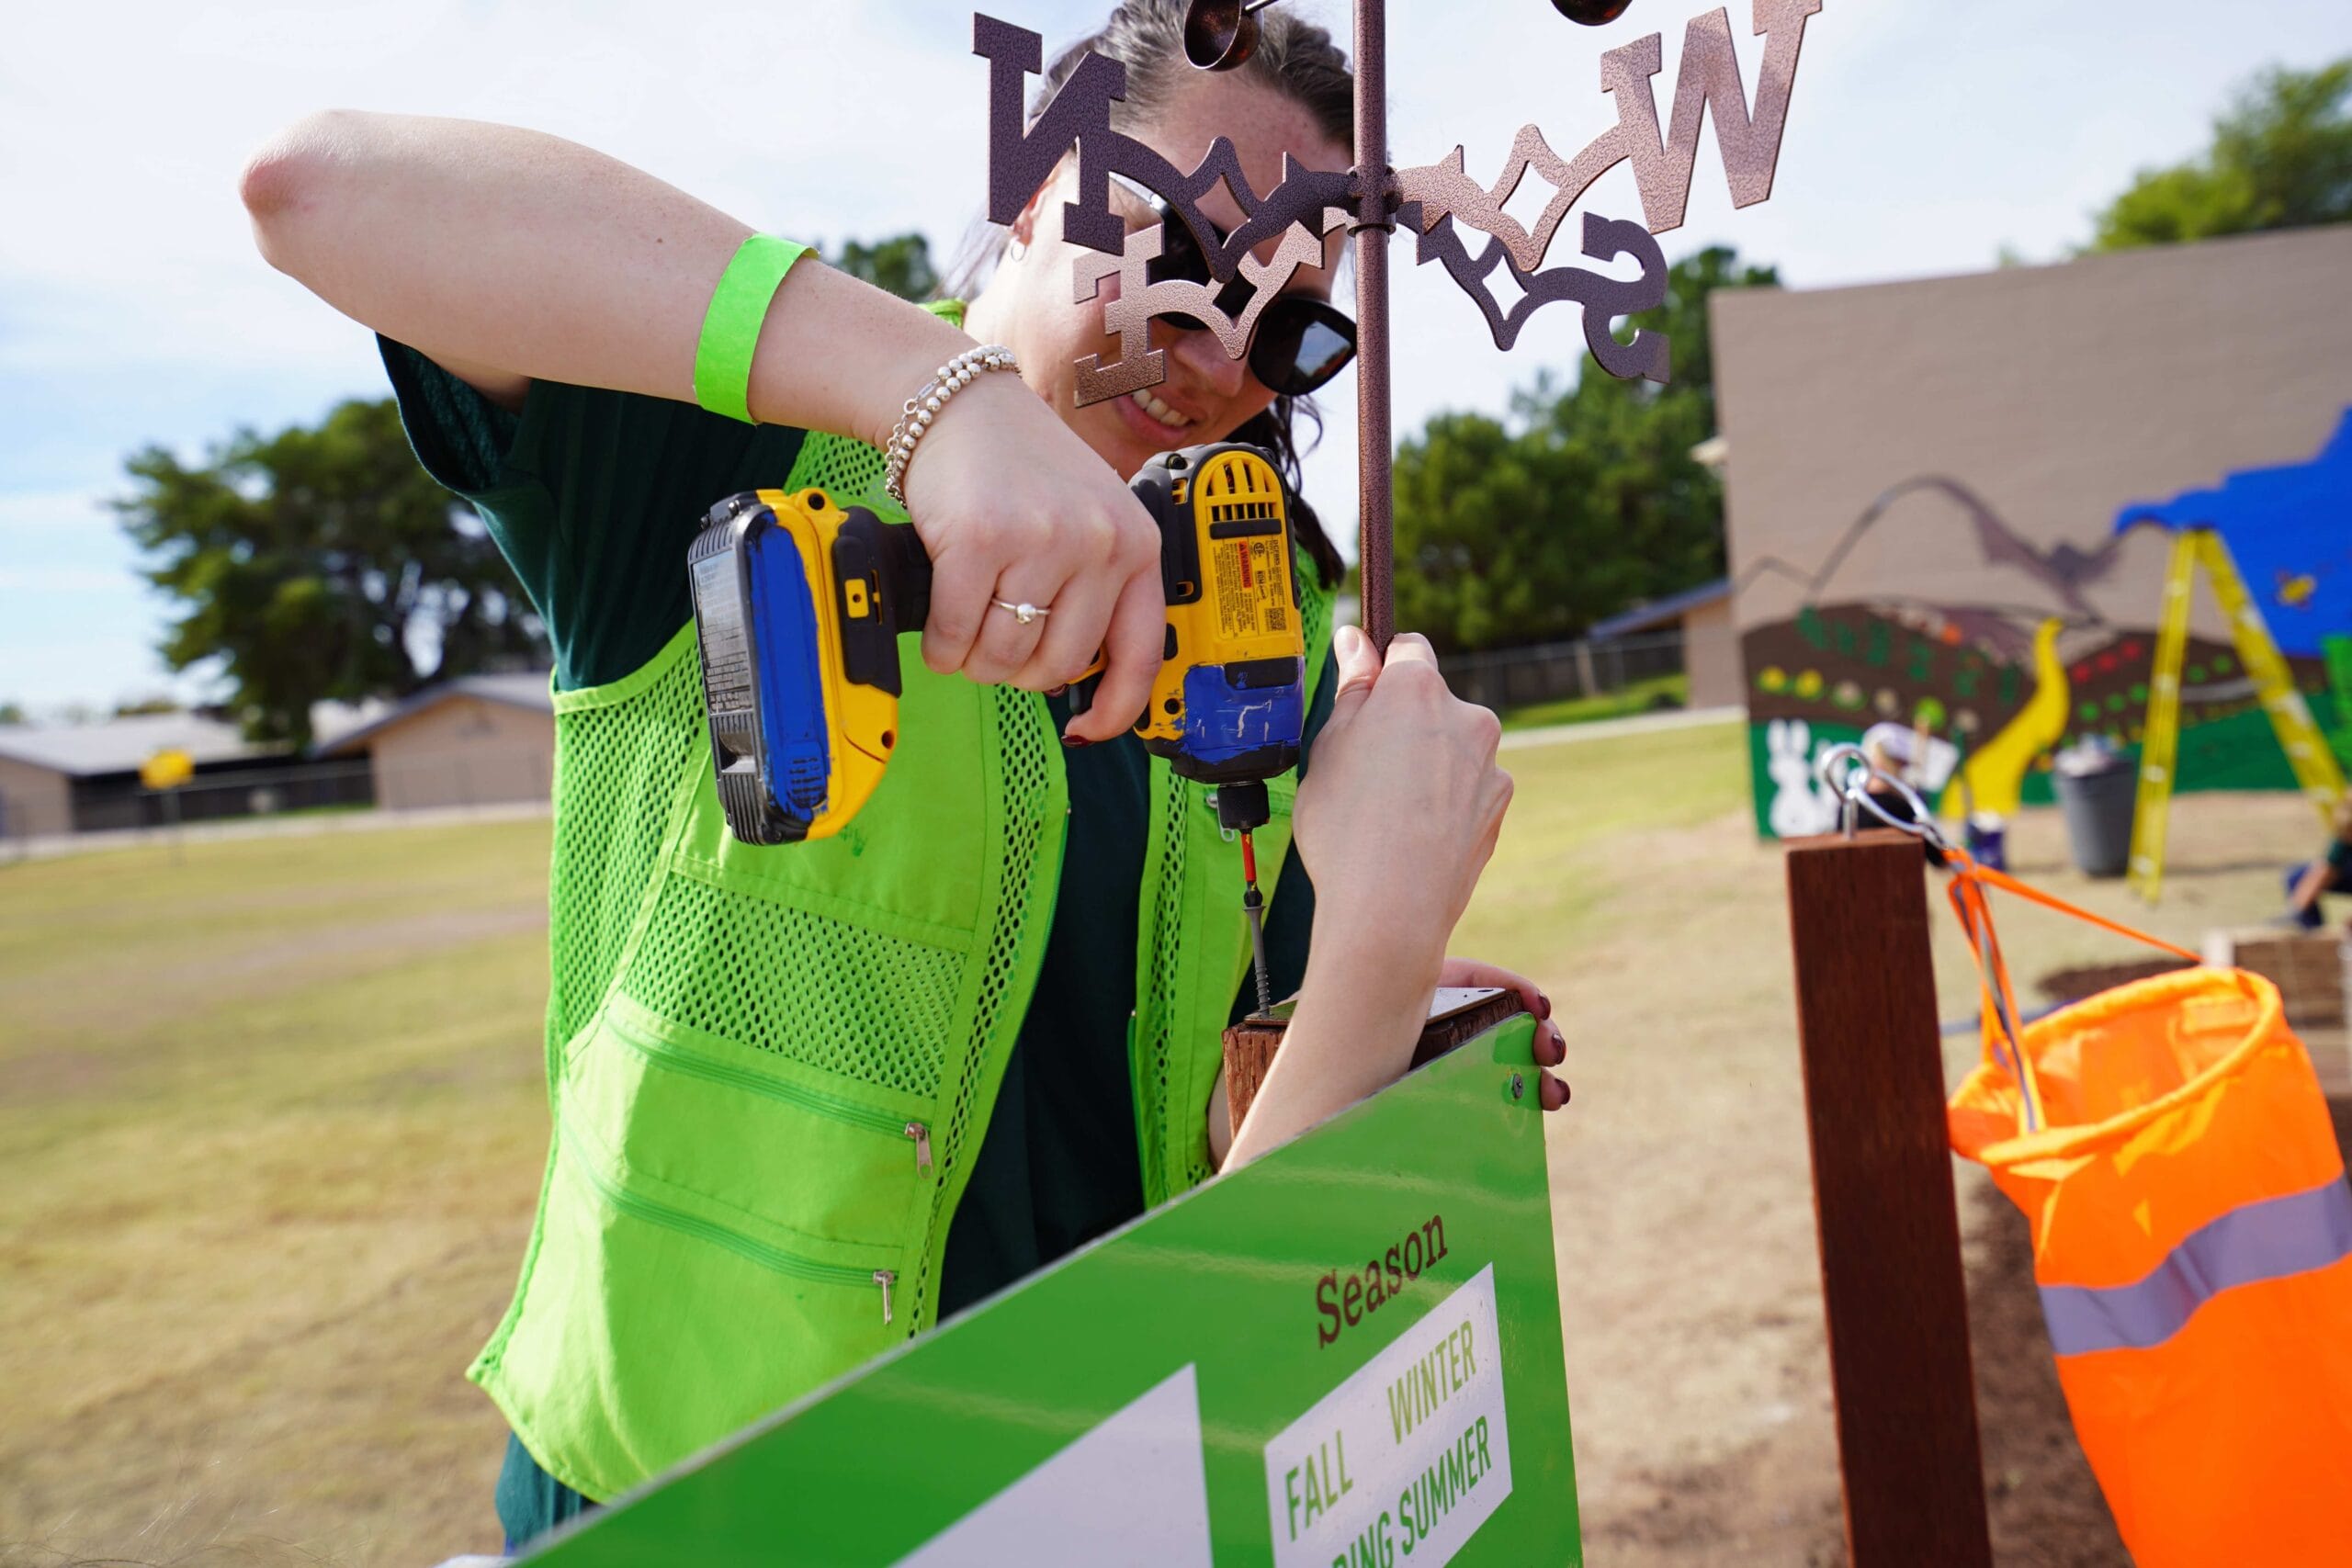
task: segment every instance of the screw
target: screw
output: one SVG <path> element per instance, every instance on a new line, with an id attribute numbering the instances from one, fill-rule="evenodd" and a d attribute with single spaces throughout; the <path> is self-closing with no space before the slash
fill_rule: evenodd
<path id="1" fill-rule="evenodd" d="M 1512 1099 L 1516 1100 L 1524 1097 L 1524 1081 L 1521 1075 L 1515 1072 L 1510 1078 L 1510 1089 Z"/>

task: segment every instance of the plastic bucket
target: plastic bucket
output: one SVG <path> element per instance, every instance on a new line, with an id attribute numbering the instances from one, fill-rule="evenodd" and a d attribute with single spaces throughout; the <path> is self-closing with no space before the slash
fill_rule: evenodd
<path id="1" fill-rule="evenodd" d="M 2061 768 L 2053 773 L 2055 792 L 2063 809 L 2072 854 L 2077 868 L 2088 876 L 2109 877 L 2123 875 L 2129 862 L 2138 772 L 2126 762 L 2117 761 L 2104 766 L 2078 773 Z"/>

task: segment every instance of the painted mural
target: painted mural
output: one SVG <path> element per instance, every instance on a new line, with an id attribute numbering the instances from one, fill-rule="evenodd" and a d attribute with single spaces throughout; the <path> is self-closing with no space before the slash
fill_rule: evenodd
<path id="1" fill-rule="evenodd" d="M 2229 473 L 2217 487 L 2121 505 L 2098 547 L 2043 547 L 2019 534 L 1959 479 L 1924 475 L 1891 487 L 1858 517 L 1822 560 L 1807 567 L 1768 557 L 1751 563 L 1737 586 L 1774 574 L 1797 584 L 1802 604 L 1792 617 L 1752 626 L 1742 635 L 1758 830 L 1780 838 L 1828 830 L 1836 823 L 1835 801 L 1814 781 L 1810 763 L 1823 749 L 1887 722 L 1909 727 L 1920 737 L 1918 779 L 1944 817 L 2000 813 L 2052 799 L 2051 767 L 2058 750 L 2095 735 L 2135 761 L 2147 720 L 2160 604 L 2124 608 L 2108 584 L 2125 543 L 2140 529 L 2211 528 L 2219 535 L 2305 703 L 2338 758 L 2352 762 L 2352 409 L 2322 451 L 2307 463 Z M 2296 780 L 2234 642 L 2192 634 L 2181 667 L 2177 789 L 2294 789 Z M 1836 586 L 1838 568 L 1865 536 L 1884 527 L 1951 526 L 1956 510 L 1984 562 L 2006 586 L 2000 602 L 1945 603 L 1929 581 L 1843 596 Z"/>

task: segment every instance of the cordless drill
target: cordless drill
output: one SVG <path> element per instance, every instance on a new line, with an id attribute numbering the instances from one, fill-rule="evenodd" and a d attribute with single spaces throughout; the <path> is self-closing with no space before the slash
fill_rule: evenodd
<path id="1" fill-rule="evenodd" d="M 814 490 L 741 492 L 713 506 L 688 554 L 718 796 L 730 831 L 746 843 L 775 846 L 836 834 L 878 786 L 897 739 L 900 632 L 919 631 L 929 616 L 932 564 L 915 532 Z M 1131 488 L 1159 523 L 1167 613 L 1161 664 L 1135 734 L 1181 776 L 1216 786 L 1220 825 L 1240 836 L 1260 1010 L 1272 1005 L 1251 831 L 1269 820 L 1267 780 L 1297 764 L 1304 720 L 1304 635 L 1293 572 L 1287 495 L 1267 455 L 1244 444 L 1212 444 L 1159 455 L 1135 475 Z M 1073 711 L 1084 711 L 1089 689 L 1072 684 Z"/>

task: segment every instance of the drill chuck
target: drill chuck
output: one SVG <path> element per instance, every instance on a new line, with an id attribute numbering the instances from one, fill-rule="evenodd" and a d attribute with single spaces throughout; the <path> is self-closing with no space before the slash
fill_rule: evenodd
<path id="1" fill-rule="evenodd" d="M 1263 778 L 1219 784 L 1216 789 L 1215 795 L 1220 827 L 1229 832 L 1248 832 L 1265 825 L 1270 819 L 1269 792 Z"/>

